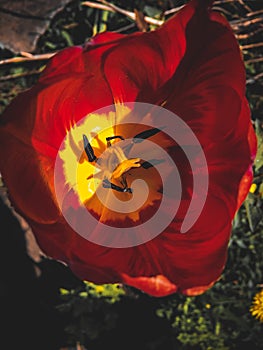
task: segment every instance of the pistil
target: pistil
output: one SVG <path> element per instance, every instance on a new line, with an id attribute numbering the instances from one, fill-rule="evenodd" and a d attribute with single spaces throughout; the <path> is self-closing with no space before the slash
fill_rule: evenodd
<path id="1" fill-rule="evenodd" d="M 112 136 L 106 138 L 107 145 L 107 149 L 100 158 L 97 158 L 91 145 L 86 135 L 83 135 L 83 139 L 84 149 L 87 156 L 89 162 L 96 162 L 96 164 L 101 170 L 103 179 L 102 184 L 104 188 L 110 188 L 119 192 L 128 193 L 132 193 L 132 189 L 128 186 L 126 178 L 128 173 L 131 169 L 136 168 L 143 167 L 145 170 L 157 164 L 163 161 L 154 159 L 149 162 L 145 162 L 141 163 L 141 158 L 127 158 L 125 154 L 123 149 L 116 144 L 112 145 L 111 141 L 116 139 L 123 140 L 125 139 L 120 135 L 116 135 Z M 162 130 L 155 128 L 153 128 L 142 132 L 136 135 L 132 140 L 131 147 L 135 144 L 139 143 L 148 138 L 153 136 Z M 123 147 L 126 151 L 127 153 L 127 148 Z M 119 182 L 122 186 L 122 187 L 118 185 Z M 130 146 L 129 149 L 130 152 Z"/>

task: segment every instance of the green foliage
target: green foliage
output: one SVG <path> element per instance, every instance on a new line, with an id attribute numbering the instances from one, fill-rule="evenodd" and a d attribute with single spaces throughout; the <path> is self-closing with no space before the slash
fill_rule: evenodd
<path id="1" fill-rule="evenodd" d="M 256 119 L 255 126 L 255 127 L 257 138 L 258 143 L 257 154 L 254 164 L 255 164 L 255 170 L 256 172 L 260 170 L 260 169 L 263 165 L 263 134 L 262 125 L 259 119 Z"/>
<path id="2" fill-rule="evenodd" d="M 69 315 L 69 322 L 66 328 L 66 331 L 69 336 L 69 342 L 73 345 L 78 341 L 83 344 L 87 343 L 87 339 L 94 339 L 100 336 L 104 332 L 114 328 L 116 320 L 118 316 L 114 309 L 113 304 L 119 301 L 125 293 L 121 285 L 117 284 L 96 285 L 85 281 L 85 289 L 70 290 L 60 289 L 62 303 L 58 307 L 60 311 L 68 316 Z"/>
<path id="3" fill-rule="evenodd" d="M 220 331 L 221 325 L 218 321 L 213 324 L 210 319 L 208 311 L 211 307 L 211 305 L 207 304 L 201 309 L 197 307 L 195 298 L 187 297 L 179 303 L 176 308 L 171 308 L 165 309 L 165 307 L 157 310 L 157 314 L 161 317 L 165 316 L 170 318 L 177 338 L 182 345 L 182 349 L 185 348 L 194 347 L 198 346 L 201 350 L 210 350 L 214 349 L 221 350 L 228 350 L 229 348 L 224 345 L 224 339 L 220 337 Z"/>

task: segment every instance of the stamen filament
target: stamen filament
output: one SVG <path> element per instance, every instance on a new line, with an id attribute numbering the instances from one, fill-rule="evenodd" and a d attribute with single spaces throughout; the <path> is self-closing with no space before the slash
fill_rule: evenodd
<path id="1" fill-rule="evenodd" d="M 110 147 L 111 146 L 111 142 L 110 141 L 114 139 L 118 139 L 123 140 L 125 139 L 120 135 L 116 135 L 116 136 L 107 137 L 106 139 L 107 143 L 107 147 Z"/>
<path id="2" fill-rule="evenodd" d="M 138 134 L 133 137 L 133 143 L 139 143 L 143 141 L 143 140 L 148 138 L 152 136 L 153 136 L 161 131 L 161 129 L 157 128 L 151 128 L 153 129 L 149 129 L 142 132 Z"/>
<path id="3" fill-rule="evenodd" d="M 112 183 L 107 179 L 104 179 L 103 182 L 103 187 L 106 188 L 111 188 L 119 192 L 125 192 L 132 193 L 132 189 L 127 187 L 125 187 L 123 188 Z"/>

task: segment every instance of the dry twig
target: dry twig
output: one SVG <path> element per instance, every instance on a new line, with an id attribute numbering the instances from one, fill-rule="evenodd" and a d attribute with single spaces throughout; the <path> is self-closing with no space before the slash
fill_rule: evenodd
<path id="1" fill-rule="evenodd" d="M 107 2 L 108 1 L 100 1 L 100 3 L 96 3 L 88 1 L 87 1 L 80 3 L 84 6 L 105 10 L 122 14 L 135 21 L 136 21 L 136 14 L 133 12 L 125 10 L 117 6 Z M 158 26 L 162 25 L 165 22 L 162 20 L 160 20 L 145 16 L 144 19 L 146 23 Z"/>
<path id="2" fill-rule="evenodd" d="M 9 80 L 17 79 L 19 78 L 26 77 L 34 75 L 37 75 L 41 73 L 42 69 L 38 69 L 40 70 L 35 70 L 27 72 L 25 72 L 14 74 L 7 75 L 0 77 L 0 82 L 6 81 Z"/>
<path id="3" fill-rule="evenodd" d="M 263 42 L 259 42 L 251 44 L 243 45 L 240 46 L 242 50 L 253 49 L 257 47 L 259 47 L 263 46 Z"/>
<path id="4" fill-rule="evenodd" d="M 10 58 L 8 59 L 0 60 L 0 65 L 12 63 L 20 63 L 29 61 L 46 60 L 50 59 L 51 57 L 55 55 L 56 52 L 52 52 L 54 53 L 39 54 L 35 55 L 31 55 L 31 54 L 27 56 L 17 57 Z"/>
<path id="5" fill-rule="evenodd" d="M 251 78 L 247 79 L 246 84 L 252 84 L 256 82 L 258 80 L 262 78 L 263 78 L 263 72 L 261 73 L 256 75 Z"/>
<path id="6" fill-rule="evenodd" d="M 263 57 L 258 57 L 256 58 L 250 59 L 245 61 L 246 64 L 256 63 L 263 62 Z"/>

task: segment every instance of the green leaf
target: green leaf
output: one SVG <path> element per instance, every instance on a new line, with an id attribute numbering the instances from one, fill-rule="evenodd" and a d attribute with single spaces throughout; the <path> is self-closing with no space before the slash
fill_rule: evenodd
<path id="1" fill-rule="evenodd" d="M 71 37 L 67 31 L 63 30 L 61 31 L 61 35 L 65 40 L 67 44 L 67 46 L 73 46 L 74 44 Z"/>
<path id="2" fill-rule="evenodd" d="M 147 16 L 155 18 L 161 17 L 160 16 L 162 12 L 160 9 L 154 8 L 156 7 L 146 5 L 144 8 L 144 11 Z"/>
<path id="3" fill-rule="evenodd" d="M 256 205 L 258 200 L 253 193 L 249 193 L 244 203 L 248 220 L 250 229 L 254 233 L 256 229 L 263 216 L 263 212 L 260 206 Z"/>
<path id="4" fill-rule="evenodd" d="M 257 153 L 254 164 L 255 164 L 255 170 L 258 171 L 263 165 L 263 132 L 262 123 L 257 119 L 256 118 L 255 125 L 255 129 L 257 138 L 258 146 Z"/>

